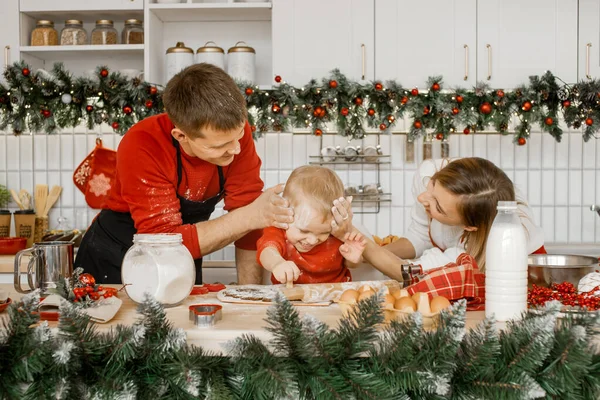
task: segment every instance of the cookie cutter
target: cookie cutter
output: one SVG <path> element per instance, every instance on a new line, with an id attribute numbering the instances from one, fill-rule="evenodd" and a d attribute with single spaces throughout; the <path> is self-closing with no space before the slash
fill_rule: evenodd
<path id="1" fill-rule="evenodd" d="M 222 316 L 222 306 L 214 304 L 198 304 L 194 305 L 189 305 L 189 318 L 191 322 L 193 322 L 196 327 L 209 327 L 215 325 L 216 321 L 221 320 Z"/>

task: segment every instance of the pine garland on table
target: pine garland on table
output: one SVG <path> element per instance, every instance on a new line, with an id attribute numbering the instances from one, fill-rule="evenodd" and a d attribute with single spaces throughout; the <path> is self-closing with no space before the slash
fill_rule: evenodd
<path id="1" fill-rule="evenodd" d="M 469 134 L 489 129 L 508 135 L 512 118 L 517 122 L 513 136 L 516 144 L 525 145 L 534 124 L 560 141 L 563 133 L 559 123 L 562 117 L 569 128 L 582 129 L 584 142 L 596 137 L 600 126 L 600 80 L 587 80 L 572 85 L 564 83 L 550 72 L 529 78 L 529 84 L 521 86 L 512 91 L 490 88 L 486 83 L 478 83 L 474 90 L 458 89 L 444 90 L 442 76 L 429 77 L 426 89 L 406 88 L 396 81 L 361 83 L 349 80 L 338 70 L 334 70 L 328 78 L 313 79 L 301 88 L 290 86 L 281 76 L 275 76 L 275 86 L 267 91 L 246 82 L 237 82 L 246 98 L 250 121 L 255 138 L 268 131 L 289 131 L 293 128 L 307 128 L 318 137 L 334 126 L 338 134 L 354 139 L 364 138 L 366 127 L 388 133 L 394 129 L 397 120 L 410 116 L 409 140 L 427 135 L 443 141 L 455 133 Z M 4 75 L 8 84 L 0 86 L 0 129 L 10 128 L 16 135 L 26 131 L 51 133 L 58 129 L 74 127 L 84 122 L 89 130 L 99 124 L 108 123 L 114 131 L 123 134 L 138 120 L 163 112 L 162 90 L 160 86 L 127 77 L 104 66 L 97 66 L 94 77 L 75 77 L 60 63 L 55 64 L 50 72 L 44 70 L 32 71 L 25 62 L 20 61 L 6 68 Z"/>
<path id="2" fill-rule="evenodd" d="M 465 327 L 466 303 L 462 300 L 443 313 L 435 330 L 423 330 L 421 314 L 416 313 L 406 320 L 384 325 L 378 296 L 360 302 L 352 315 L 342 319 L 336 328 L 329 327 L 308 314 L 302 317 L 290 302 L 280 297 L 267 313 L 267 328 L 273 338 L 268 346 L 254 336 L 244 335 L 230 343 L 227 356 L 208 352 L 186 344 L 185 332 L 172 326 L 160 304 L 148 298 L 138 309 L 141 317 L 129 327 L 120 325 L 108 332 L 99 332 L 81 309 L 66 301 L 61 306 L 58 332 L 53 335 L 46 322 L 36 325 L 39 294 L 33 294 L 10 306 L 0 334 L 0 399 L 238 399 L 526 399 L 549 398 L 593 399 L 600 395 L 600 353 L 591 340 L 600 333 L 600 317 L 597 313 L 557 320 L 560 304 L 555 303 L 538 312 L 529 312 L 498 333 L 493 321 L 487 320 L 468 332 Z"/>

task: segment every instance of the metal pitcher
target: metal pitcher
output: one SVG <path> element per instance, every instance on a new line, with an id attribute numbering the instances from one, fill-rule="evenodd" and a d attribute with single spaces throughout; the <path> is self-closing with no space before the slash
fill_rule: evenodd
<path id="1" fill-rule="evenodd" d="M 73 272 L 74 247 L 72 242 L 43 242 L 34 244 L 32 248 L 19 251 L 15 257 L 14 266 L 14 286 L 16 291 L 20 293 L 28 293 L 36 289 L 40 289 L 42 293 L 47 294 L 49 289 L 55 288 L 60 279 L 66 277 L 70 277 Z M 27 278 L 30 289 L 22 289 L 20 281 L 20 269 L 21 259 L 23 255 L 28 255 L 31 257 L 27 268 Z"/>

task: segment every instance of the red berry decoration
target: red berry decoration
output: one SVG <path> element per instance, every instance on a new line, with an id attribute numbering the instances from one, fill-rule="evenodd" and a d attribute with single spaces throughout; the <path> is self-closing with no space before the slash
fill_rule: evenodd
<path id="1" fill-rule="evenodd" d="M 145 103 L 145 107 L 149 109 L 153 107 L 153 101 L 151 100 L 147 100 Z"/>
<path id="2" fill-rule="evenodd" d="M 549 117 L 546 117 L 544 123 L 545 121 L 545 124 L 549 126 L 553 125 L 553 118 Z"/>
<path id="3" fill-rule="evenodd" d="M 248 96 L 252 95 L 253 93 L 253 89 L 249 87 L 248 86 L 245 90 L 245 94 Z"/>
<path id="4" fill-rule="evenodd" d="M 151 86 L 149 89 L 149 93 L 152 95 L 156 95 L 158 93 L 158 89 L 154 86 Z"/>
<path id="5" fill-rule="evenodd" d="M 502 90 L 497 90 L 496 94 L 499 98 L 503 98 L 505 95 L 504 91 Z"/>
<path id="6" fill-rule="evenodd" d="M 469 135 L 470 134 L 470 130 L 467 126 L 463 131 L 463 132 L 465 135 Z"/>
<path id="7" fill-rule="evenodd" d="M 411 90 L 411 95 L 416 96 L 420 93 L 419 92 L 417 88 L 415 88 Z"/>
<path id="8" fill-rule="evenodd" d="M 109 73 L 107 69 L 102 69 L 100 72 L 100 76 L 103 78 L 106 78 L 107 77 Z"/>
<path id="9" fill-rule="evenodd" d="M 349 109 L 347 107 L 343 107 L 341 110 L 341 114 L 344 116 L 347 116 L 349 113 Z"/>
<path id="10" fill-rule="evenodd" d="M 425 106 L 423 110 L 423 115 L 428 115 L 430 112 L 430 108 L 429 106 Z"/>
<path id="11" fill-rule="evenodd" d="M 521 146 L 525 145 L 526 143 L 526 139 L 522 137 L 518 138 L 518 145 Z"/>
<path id="12" fill-rule="evenodd" d="M 336 89 L 338 86 L 338 84 L 336 80 L 330 80 L 329 83 L 329 87 L 332 89 Z"/>
<path id="13" fill-rule="evenodd" d="M 403 105 L 407 103 L 409 99 L 408 98 L 407 96 L 403 96 L 401 100 L 401 104 Z"/>
<path id="14" fill-rule="evenodd" d="M 123 108 L 123 112 L 127 115 L 131 114 L 133 111 L 132 107 L 130 106 L 124 106 Z"/>
<path id="15" fill-rule="evenodd" d="M 527 112 L 531 110 L 532 106 L 532 103 L 529 101 L 527 101 L 522 104 L 522 110 Z"/>
<path id="16" fill-rule="evenodd" d="M 49 118 L 52 115 L 50 110 L 44 110 L 43 109 L 42 114 L 45 118 Z"/>
<path id="17" fill-rule="evenodd" d="M 370 116 L 374 116 L 375 114 L 375 110 L 373 108 L 369 108 L 367 112 L 368 115 Z"/>
<path id="18" fill-rule="evenodd" d="M 6 100 L 6 98 L 4 96 L 0 96 L 0 104 L 4 104 Z"/>
<path id="19" fill-rule="evenodd" d="M 95 279 L 91 274 L 87 273 L 84 273 L 79 276 L 79 281 L 85 285 L 88 286 L 94 286 L 95 284 Z"/>
<path id="20" fill-rule="evenodd" d="M 374 87 L 376 87 L 374 88 L 378 91 L 381 91 L 383 89 L 383 85 L 381 83 L 377 82 Z"/>
<path id="21" fill-rule="evenodd" d="M 22 71 L 23 76 L 25 76 L 26 77 L 30 75 L 30 70 L 27 68 L 23 68 Z"/>
<path id="22" fill-rule="evenodd" d="M 413 124 L 414 128 L 417 129 L 421 129 L 422 127 L 422 123 L 419 121 L 415 121 Z"/>
<path id="23" fill-rule="evenodd" d="M 251 127 L 251 131 L 254 132 L 255 132 L 257 128 L 255 127 L 257 126 L 253 125 Z"/>
<path id="24" fill-rule="evenodd" d="M 571 104 L 569 100 L 565 100 L 562 102 L 562 106 L 565 108 L 568 108 Z"/>
<path id="25" fill-rule="evenodd" d="M 387 127 L 385 123 L 381 123 L 379 126 L 379 128 L 382 132 L 383 131 L 387 129 Z"/>
<path id="26" fill-rule="evenodd" d="M 281 109 L 279 105 L 277 104 L 273 104 L 272 108 L 272 112 L 275 113 L 279 113 Z"/>
<path id="27" fill-rule="evenodd" d="M 435 91 L 439 91 L 440 89 L 440 87 L 439 83 L 435 82 L 431 87 L 432 90 Z"/>
<path id="28" fill-rule="evenodd" d="M 456 97 L 457 104 L 458 102 L 459 104 L 463 102 L 464 98 L 462 97 L 464 96 L 458 95 Z"/>
<path id="29" fill-rule="evenodd" d="M 454 107 L 453 109 L 452 107 L 452 113 L 453 115 L 457 115 L 460 111 L 458 108 Z"/>
<path id="30" fill-rule="evenodd" d="M 93 106 L 89 105 L 86 106 L 86 111 L 89 113 L 93 111 Z"/>
<path id="31" fill-rule="evenodd" d="M 356 105 L 360 105 L 358 106 L 362 105 L 363 101 L 362 98 L 358 97 L 356 97 L 354 101 Z"/>
<path id="32" fill-rule="evenodd" d="M 280 83 L 282 80 L 281 76 L 277 75 L 274 79 L 276 83 Z"/>
<path id="33" fill-rule="evenodd" d="M 119 123 L 115 121 L 115 122 L 112 123 L 112 127 L 114 130 L 118 130 L 119 126 Z"/>
<path id="34" fill-rule="evenodd" d="M 492 109 L 491 103 L 485 102 L 480 105 L 479 110 L 481 113 L 487 115 L 491 113 Z"/>
<path id="35" fill-rule="evenodd" d="M 315 128 L 314 134 L 317 136 L 321 136 L 323 133 L 321 129 L 317 128 L 316 130 Z"/>
<path id="36" fill-rule="evenodd" d="M 439 133 L 436 135 L 436 139 L 439 140 L 443 140 L 444 136 L 443 133 Z"/>
<path id="37" fill-rule="evenodd" d="M 589 126 L 593 125 L 594 122 L 592 118 L 588 118 L 585 120 L 585 124 Z"/>

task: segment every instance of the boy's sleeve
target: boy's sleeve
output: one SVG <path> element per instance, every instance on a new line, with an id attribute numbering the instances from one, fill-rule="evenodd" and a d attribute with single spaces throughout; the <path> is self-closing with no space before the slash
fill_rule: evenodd
<path id="1" fill-rule="evenodd" d="M 284 259 L 286 255 L 286 241 L 285 230 L 273 227 L 268 227 L 263 230 L 263 234 L 261 238 L 257 241 L 257 262 L 262 266 L 260 262 L 260 256 L 263 250 L 269 247 L 275 248 Z"/>

